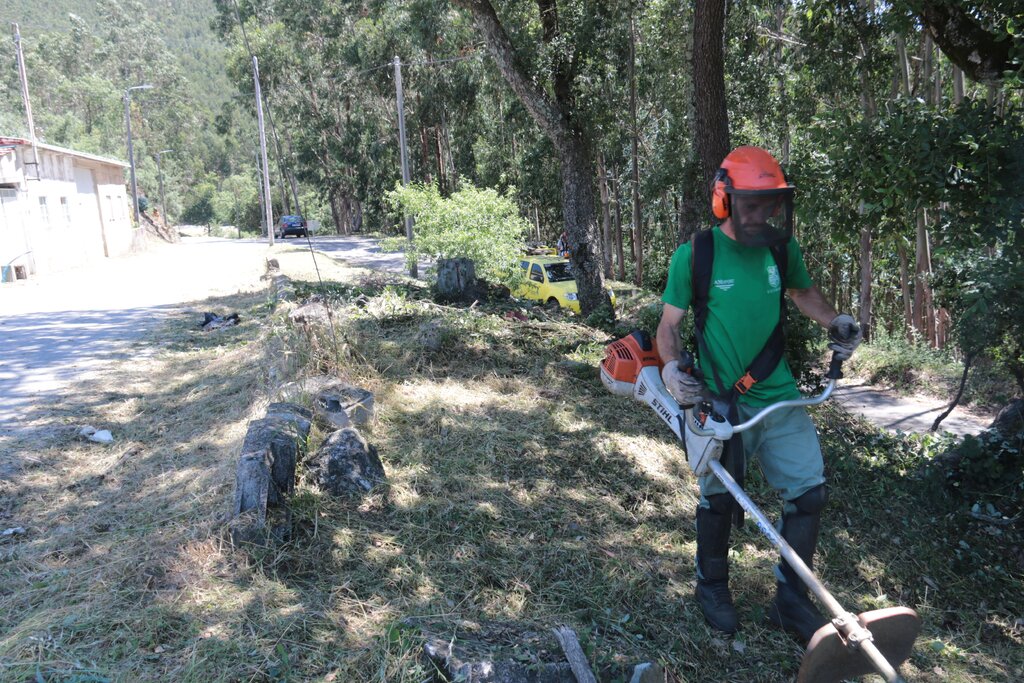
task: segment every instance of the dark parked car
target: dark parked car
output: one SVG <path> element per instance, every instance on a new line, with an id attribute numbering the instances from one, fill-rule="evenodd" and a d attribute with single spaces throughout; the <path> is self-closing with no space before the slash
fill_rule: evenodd
<path id="1" fill-rule="evenodd" d="M 286 215 L 281 217 L 275 231 L 275 238 L 282 239 L 290 235 L 302 237 L 306 237 L 308 233 L 306 221 L 300 216 L 294 215 Z"/>

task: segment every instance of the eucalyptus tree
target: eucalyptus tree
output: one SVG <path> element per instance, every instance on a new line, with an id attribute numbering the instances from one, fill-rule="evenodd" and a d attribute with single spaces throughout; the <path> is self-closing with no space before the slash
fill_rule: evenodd
<path id="1" fill-rule="evenodd" d="M 1024 7 L 1018 0 L 903 0 L 920 19 L 947 57 L 974 80 L 985 83 L 1001 82 L 1005 79 L 1018 84 L 1024 75 Z"/>
<path id="2" fill-rule="evenodd" d="M 599 237 L 595 208 L 597 200 L 594 186 L 592 140 L 579 114 L 576 98 L 579 78 L 586 67 L 591 29 L 602 17 L 615 16 L 606 3 L 567 2 L 560 5 L 554 0 L 538 0 L 535 6 L 520 2 L 506 9 L 501 18 L 489 0 L 455 0 L 472 13 L 476 27 L 490 49 L 499 70 L 538 126 L 552 142 L 559 159 L 562 188 L 561 200 L 565 227 L 572 246 L 572 260 L 578 285 L 582 313 L 587 314 L 610 302 L 602 280 L 602 264 L 597 248 Z"/>

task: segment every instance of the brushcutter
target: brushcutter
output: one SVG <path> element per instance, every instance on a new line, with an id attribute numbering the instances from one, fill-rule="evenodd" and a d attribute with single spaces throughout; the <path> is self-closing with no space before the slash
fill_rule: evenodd
<path id="1" fill-rule="evenodd" d="M 894 607 L 853 614 L 845 610 L 818 579 L 718 460 L 724 444 L 735 434 L 750 429 L 771 413 L 783 407 L 818 405 L 830 397 L 841 374 L 841 361 L 833 358 L 827 375 L 828 383 L 821 393 L 813 397 L 778 402 L 766 407 L 745 422 L 733 426 L 711 402 L 683 409 L 668 392 L 660 376 L 661 360 L 649 337 L 638 331 L 608 346 L 600 367 L 602 383 L 614 394 L 631 397 L 651 407 L 681 441 L 691 444 L 700 443 L 704 457 L 695 458 L 689 453 L 691 465 L 698 461 L 697 473 L 711 472 L 718 478 L 744 510 L 756 520 L 757 527 L 767 537 L 833 618 L 813 634 L 807 646 L 797 678 L 797 683 L 832 683 L 874 672 L 881 674 L 888 683 L 905 681 L 896 670 L 909 656 L 921 627 L 921 620 L 914 610 L 904 607 Z M 686 367 L 690 358 L 684 358 L 679 365 Z"/>

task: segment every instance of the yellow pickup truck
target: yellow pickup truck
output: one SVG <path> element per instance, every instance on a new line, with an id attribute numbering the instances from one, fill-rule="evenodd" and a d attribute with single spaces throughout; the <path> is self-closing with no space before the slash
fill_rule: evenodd
<path id="1" fill-rule="evenodd" d="M 554 256 L 525 256 L 520 262 L 520 266 L 523 270 L 523 280 L 513 293 L 515 296 L 539 302 L 551 308 L 566 308 L 578 313 L 580 312 L 577 285 L 568 260 Z M 608 288 L 609 295 L 614 306 L 615 300 L 614 293 Z"/>

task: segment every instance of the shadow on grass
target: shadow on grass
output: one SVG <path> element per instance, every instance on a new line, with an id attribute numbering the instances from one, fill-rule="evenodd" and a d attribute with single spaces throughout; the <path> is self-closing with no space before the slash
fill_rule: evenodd
<path id="1" fill-rule="evenodd" d="M 362 499 L 335 500 L 301 486 L 291 502 L 294 534 L 289 544 L 240 551 L 225 547 L 221 530 L 245 423 L 267 392 L 265 354 L 301 353 L 283 330 L 277 348 L 252 348 L 255 322 L 211 336 L 177 327 L 166 345 L 167 363 L 114 389 L 75 392 L 58 420 L 63 424 L 93 420 L 113 430 L 118 441 L 108 449 L 67 437 L 41 453 L 39 466 L 19 468 L 0 510 L 4 522 L 25 520 L 26 537 L 0 549 L 0 667 L 18 680 L 43 672 L 45 681 L 91 672 L 121 680 L 308 680 L 333 674 L 336 680 L 424 681 L 431 675 L 417 656 L 425 632 L 457 637 L 482 620 L 573 626 L 598 665 L 613 666 L 649 659 L 664 661 L 686 681 L 788 681 L 798 667 L 800 647 L 784 635 L 763 629 L 763 606 L 771 597 L 773 554 L 751 525 L 734 535 L 734 588 L 745 629 L 730 643 L 709 632 L 691 598 L 695 484 L 664 426 L 641 405 L 607 395 L 595 375 L 554 365 L 572 356 L 600 353 L 602 336 L 571 325 L 509 323 L 479 311 L 424 310 L 394 297 L 340 315 L 342 331 L 371 366 L 345 369 L 377 393 L 378 420 L 365 433 L 381 452 L 390 483 Z M 961 580 L 949 600 L 943 578 L 955 573 L 945 540 L 944 502 L 925 498 L 926 490 L 871 462 L 857 436 L 831 425 L 821 416 L 834 496 L 824 523 L 822 574 L 844 604 L 857 610 L 880 595 L 923 611 L 927 629 L 911 663 L 913 680 L 939 680 L 935 666 L 957 671 L 962 681 L 1013 680 L 1020 653 L 970 634 L 982 617 L 964 613 L 954 629 L 937 619 L 982 596 L 994 607 L 998 595 Z M 432 352 L 415 340 L 423 325 L 440 320 L 441 345 Z M 778 505 L 755 479 L 751 491 L 770 514 Z M 942 586 L 939 595 L 921 593 L 924 574 Z M 942 653 L 928 645 L 935 639 L 950 644 Z M 999 608 L 1012 614 L 1020 594 Z"/>

